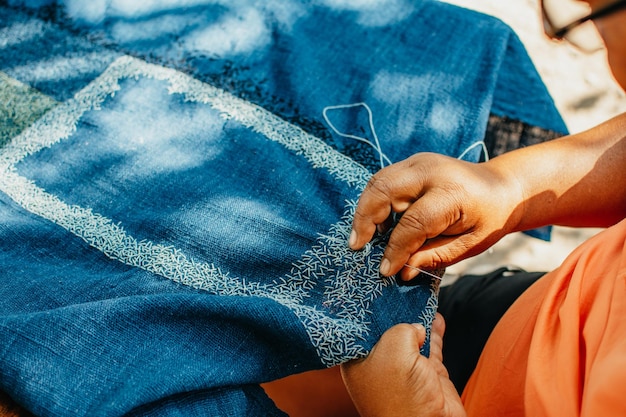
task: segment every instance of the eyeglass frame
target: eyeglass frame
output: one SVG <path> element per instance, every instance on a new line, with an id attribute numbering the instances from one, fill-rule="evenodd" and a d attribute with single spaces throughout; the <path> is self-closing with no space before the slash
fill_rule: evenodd
<path id="1" fill-rule="evenodd" d="M 578 19 L 567 25 L 560 28 L 556 28 L 549 18 L 549 13 L 546 13 L 543 0 L 541 2 L 541 9 L 543 20 L 544 31 L 549 38 L 556 40 L 561 40 L 573 29 L 588 21 L 601 18 L 611 14 L 623 8 L 626 8 L 626 0 L 618 0 L 604 5 L 595 10 L 592 9 L 589 14 Z"/>

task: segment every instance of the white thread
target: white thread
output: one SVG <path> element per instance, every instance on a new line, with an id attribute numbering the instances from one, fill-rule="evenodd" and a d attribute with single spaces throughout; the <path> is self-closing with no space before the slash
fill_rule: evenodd
<path id="1" fill-rule="evenodd" d="M 381 168 L 385 168 L 384 164 L 385 160 L 388 164 L 392 164 L 391 160 L 383 153 L 378 137 L 375 131 L 373 120 L 373 114 L 371 109 L 365 102 L 359 102 L 351 104 L 330 106 L 325 107 L 322 112 L 324 119 L 334 132 L 340 136 L 357 140 L 365 143 L 371 146 L 379 153 Z M 328 110 L 332 110 L 357 107 L 362 105 L 368 113 L 369 124 L 375 143 L 373 143 L 365 138 L 340 132 L 332 123 L 329 119 L 327 114 Z M 481 146 L 486 161 L 490 160 L 486 145 L 482 139 L 473 143 L 460 154 L 457 159 L 460 160 L 473 149 L 477 146 Z M 414 266 L 407 264 L 404 265 L 408 267 L 433 278 L 441 282 L 441 277 L 438 276 Z"/>
<path id="2" fill-rule="evenodd" d="M 378 137 L 375 131 L 373 120 L 373 114 L 371 109 L 365 102 L 359 102 L 357 103 L 342 105 L 328 106 L 323 109 L 323 116 L 325 120 L 334 132 L 340 136 L 357 140 L 365 143 L 371 146 L 379 153 L 381 168 L 384 168 L 384 160 L 389 164 L 392 164 L 391 160 L 383 153 Z M 359 106 L 363 106 L 368 113 L 368 117 L 371 131 L 375 140 L 375 144 L 364 138 L 358 136 L 340 132 L 332 123 L 329 119 L 327 114 L 328 110 L 334 110 L 338 109 L 358 107 Z M 473 143 L 463 151 L 457 159 L 460 160 L 473 149 L 477 146 L 481 146 L 486 161 L 490 160 L 485 141 L 481 140 Z M 411 265 L 405 264 L 406 266 L 440 281 L 441 277 L 438 276 Z"/>
<path id="3" fill-rule="evenodd" d="M 378 136 L 376 133 L 373 118 L 373 113 L 370 107 L 364 102 L 341 105 L 326 106 L 322 111 L 323 118 L 332 130 L 339 136 L 363 142 L 371 146 L 379 155 L 379 159 L 381 168 L 385 168 L 385 161 L 389 166 L 393 163 L 383 152 Z M 328 111 L 349 108 L 359 107 L 360 106 L 365 108 L 368 114 L 368 118 L 369 126 L 373 136 L 375 143 L 373 143 L 368 139 L 358 136 L 341 132 L 336 127 L 330 120 L 328 116 Z M 489 161 L 489 153 L 483 140 L 480 140 L 473 143 L 456 158 L 460 160 L 476 146 L 481 146 L 486 161 Z"/>
<path id="4" fill-rule="evenodd" d="M 336 134 L 343 137 L 352 139 L 363 142 L 371 146 L 378 152 L 381 168 L 385 168 L 385 162 L 390 165 L 392 164 L 391 160 L 383 153 L 378 137 L 376 133 L 373 121 L 373 113 L 369 106 L 363 102 L 349 104 L 330 106 L 325 107 L 322 112 L 324 118 L 327 123 Z M 361 106 L 365 108 L 368 114 L 369 126 L 373 136 L 375 143 L 373 143 L 367 139 L 359 136 L 343 133 L 338 130 L 331 122 L 327 114 L 329 110 L 334 110 L 357 107 Z"/>
<path id="5" fill-rule="evenodd" d="M 119 79 L 144 77 L 167 81 L 170 93 L 181 93 L 187 100 L 205 103 L 222 112 L 224 117 L 233 119 L 304 157 L 316 168 L 326 168 L 335 178 L 362 190 L 371 175 L 365 169 L 321 141 L 260 108 L 178 72 L 128 57 L 122 57 L 117 60 L 100 76 L 70 100 L 52 109 L 0 150 L 0 189 L 25 209 L 59 225 L 110 257 L 128 265 L 143 269 L 188 286 L 227 296 L 259 296 L 268 298 L 291 309 L 302 323 L 323 363 L 328 366 L 364 355 L 365 351 L 359 340 L 364 340 L 370 329 L 367 319 L 372 303 L 389 283 L 381 279 L 374 267 L 376 256 L 361 260 L 359 252 L 352 257 L 344 256 L 356 203 L 348 202 L 344 217 L 329 229 L 328 235 L 320 236 L 313 248 L 302 256 L 288 275 L 269 285 L 231 277 L 213 264 L 194 260 L 175 247 L 137 239 L 131 235 L 119 224 L 87 208 L 68 204 L 36 185 L 33 181 L 19 175 L 14 166 L 24 158 L 70 137 L 84 112 L 98 108 L 106 99 L 120 89 Z M 324 286 L 324 304 L 335 310 L 332 315 L 318 306 L 303 304 L 316 286 Z M 427 330 L 435 311 L 432 293 L 427 308 L 422 312 Z"/>
<path id="6" fill-rule="evenodd" d="M 479 140 L 481 141 L 477 141 L 469 146 L 469 147 L 465 149 L 457 159 L 461 160 L 467 153 L 475 147 L 477 146 L 481 146 L 482 148 L 483 153 L 485 157 L 485 161 L 489 161 L 489 156 L 487 148 L 484 142 L 485 141 Z"/>
<path id="7" fill-rule="evenodd" d="M 442 278 L 438 276 L 414 266 L 408 264 L 404 264 L 404 266 L 408 267 L 426 275 L 427 275 L 438 280 L 441 280 Z"/>

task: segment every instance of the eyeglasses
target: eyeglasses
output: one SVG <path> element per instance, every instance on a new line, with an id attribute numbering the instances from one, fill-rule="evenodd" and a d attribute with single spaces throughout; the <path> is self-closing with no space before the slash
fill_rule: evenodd
<path id="1" fill-rule="evenodd" d="M 602 3 L 598 6 L 592 8 L 587 2 L 578 0 L 540 0 L 545 34 L 553 40 L 566 40 L 583 51 L 590 53 L 602 49 L 605 44 L 592 21 L 606 16 L 626 7 L 626 0 L 615 0 Z"/>

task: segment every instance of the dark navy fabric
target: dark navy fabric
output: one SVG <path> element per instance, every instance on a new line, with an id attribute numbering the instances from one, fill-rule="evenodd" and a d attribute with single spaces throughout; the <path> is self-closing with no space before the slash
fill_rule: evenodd
<path id="1" fill-rule="evenodd" d="M 4 103 L 2 125 L 25 124 L 20 134 L 0 139 L 0 389 L 34 414 L 44 416 L 78 416 L 281 415 L 257 384 L 307 370 L 328 367 L 366 355 L 384 331 L 398 322 L 420 322 L 429 329 L 437 306 L 438 280 L 424 279 L 406 287 L 377 273 L 386 238 L 378 235 L 363 251 L 351 251 L 346 245 L 358 196 L 375 170 L 420 151 L 433 151 L 478 162 L 489 116 L 495 114 L 554 132 L 566 132 L 562 121 L 523 48 L 511 30 L 497 19 L 438 2 L 375 1 L 356 5 L 328 0 L 315 2 L 119 1 L 0 1 L 0 95 Z"/>

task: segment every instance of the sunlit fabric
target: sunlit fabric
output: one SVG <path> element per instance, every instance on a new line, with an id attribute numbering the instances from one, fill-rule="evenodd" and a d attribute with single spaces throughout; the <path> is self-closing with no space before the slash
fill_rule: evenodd
<path id="1" fill-rule="evenodd" d="M 431 151 L 478 162 L 494 119 L 528 126 L 535 140 L 546 140 L 566 132 L 563 122 L 519 41 L 507 26 L 493 18 L 437 2 L 372 1 L 368 2 L 320 1 L 316 2 L 112 1 L 0 1 L 0 355 L 0 389 L 38 416 L 195 415 L 281 415 L 258 384 L 307 370 L 323 368 L 366 355 L 385 329 L 399 322 L 421 322 L 429 329 L 437 304 L 438 281 L 424 277 L 408 286 L 380 276 L 377 271 L 386 236 L 376 237 L 363 251 L 349 251 L 347 241 L 356 201 L 374 171 L 420 151 Z"/>

